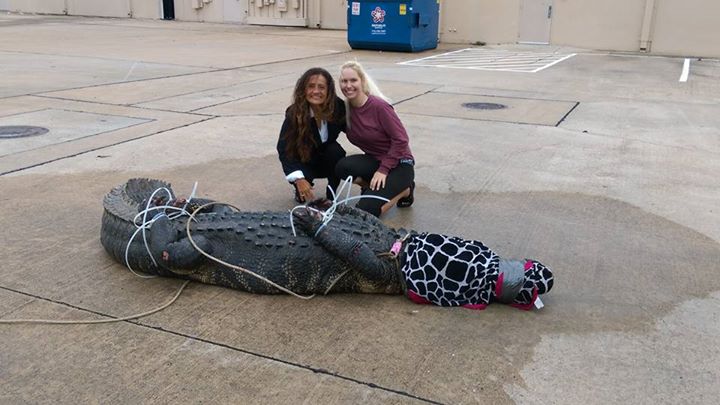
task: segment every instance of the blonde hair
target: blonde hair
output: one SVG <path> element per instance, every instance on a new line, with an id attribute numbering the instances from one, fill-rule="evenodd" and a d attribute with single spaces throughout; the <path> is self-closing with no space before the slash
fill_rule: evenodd
<path id="1" fill-rule="evenodd" d="M 384 95 L 375 82 L 367 73 L 361 64 L 356 61 L 348 61 L 341 66 L 340 71 L 340 80 L 342 80 L 342 71 L 346 69 L 353 69 L 358 75 L 362 84 L 362 91 L 369 96 L 371 95 L 379 98 L 385 101 L 389 104 L 392 104 L 392 100 L 388 97 Z M 346 111 L 346 118 L 347 128 L 350 129 L 350 112 L 351 106 L 348 100 L 344 100 Z"/>

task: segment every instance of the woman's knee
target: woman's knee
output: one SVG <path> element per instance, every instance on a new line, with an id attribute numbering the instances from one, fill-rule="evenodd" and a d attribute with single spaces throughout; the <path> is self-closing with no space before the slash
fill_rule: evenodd
<path id="1" fill-rule="evenodd" d="M 386 202 L 380 199 L 372 198 L 361 198 L 357 205 L 357 208 L 367 212 L 379 218 L 381 214 L 382 205 Z"/>
<path id="2" fill-rule="evenodd" d="M 352 163 L 345 156 L 336 162 L 335 169 L 335 173 L 337 177 L 342 179 L 348 176 L 355 176 L 352 169 L 353 167 Z"/>
<path id="3" fill-rule="evenodd" d="M 325 156 L 330 160 L 336 162 L 340 160 L 346 156 L 346 152 L 344 148 L 340 144 L 336 142 L 332 142 L 327 145 L 324 152 Z"/>
<path id="4" fill-rule="evenodd" d="M 354 178 L 361 178 L 368 182 L 371 179 L 373 174 L 377 169 L 380 163 L 368 155 L 351 155 L 340 160 L 336 166 L 336 174 L 341 178 L 345 178 L 350 175 Z"/>

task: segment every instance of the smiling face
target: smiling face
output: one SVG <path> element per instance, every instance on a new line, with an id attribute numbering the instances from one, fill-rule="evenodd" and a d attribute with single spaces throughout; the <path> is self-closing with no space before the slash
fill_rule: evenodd
<path id="1" fill-rule="evenodd" d="M 305 88 L 305 98 L 312 108 L 320 108 L 327 99 L 328 95 L 328 83 L 324 76 L 318 74 L 310 77 Z"/>
<path id="2" fill-rule="evenodd" d="M 364 98 L 365 94 L 363 90 L 363 85 L 362 80 L 357 72 L 353 69 L 348 67 L 341 71 L 340 84 L 341 90 L 344 96 L 352 103 L 360 98 Z"/>

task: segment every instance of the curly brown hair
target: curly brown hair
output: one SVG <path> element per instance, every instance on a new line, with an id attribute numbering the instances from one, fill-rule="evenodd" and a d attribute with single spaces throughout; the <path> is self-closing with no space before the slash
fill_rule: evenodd
<path id="1" fill-rule="evenodd" d="M 335 113 L 335 101 L 337 98 L 333 79 L 329 72 L 322 68 L 316 67 L 308 70 L 297 80 L 293 94 L 293 101 L 290 107 L 287 108 L 286 116 L 291 119 L 291 124 L 285 134 L 283 134 L 286 140 L 286 150 L 287 154 L 303 162 L 309 161 L 311 157 L 312 149 L 317 146 L 310 127 L 311 113 L 311 108 L 306 98 L 306 89 L 310 80 L 314 76 L 319 75 L 324 77 L 327 83 L 327 97 L 321 108 L 320 112 L 315 115 L 316 118 L 327 121 L 332 121 Z"/>

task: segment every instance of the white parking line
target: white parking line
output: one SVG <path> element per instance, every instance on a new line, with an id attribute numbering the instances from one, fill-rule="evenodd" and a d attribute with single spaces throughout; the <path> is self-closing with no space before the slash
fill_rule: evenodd
<path id="1" fill-rule="evenodd" d="M 495 50 L 472 48 L 468 48 L 409 61 L 398 63 L 404 65 L 448 68 L 518 72 L 535 73 L 552 66 L 577 54 L 563 54 L 543 52 L 516 52 L 504 50 Z"/>
<path id="2" fill-rule="evenodd" d="M 574 54 L 570 54 L 560 59 L 554 61 L 539 69 L 534 71 L 535 72 L 537 72 L 552 66 L 567 59 L 576 55 L 576 54 L 572 53 Z"/>
<path id="3" fill-rule="evenodd" d="M 679 82 L 685 82 L 688 80 L 690 63 L 690 58 L 685 58 L 682 73 L 680 77 Z"/>

